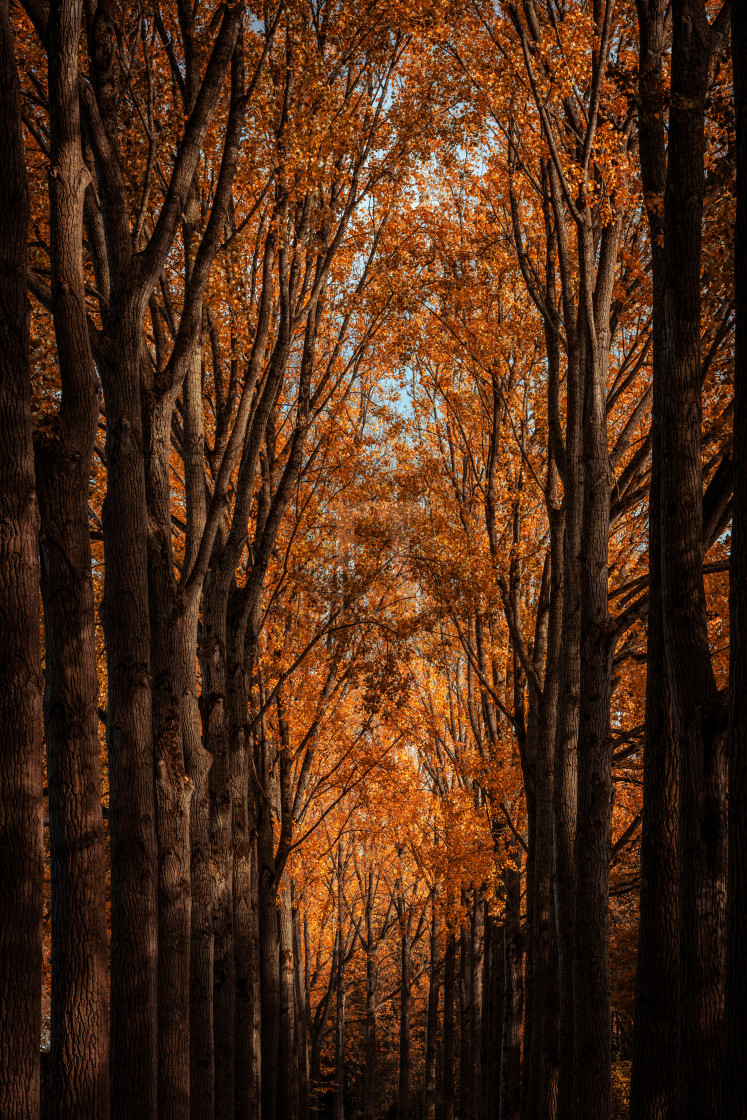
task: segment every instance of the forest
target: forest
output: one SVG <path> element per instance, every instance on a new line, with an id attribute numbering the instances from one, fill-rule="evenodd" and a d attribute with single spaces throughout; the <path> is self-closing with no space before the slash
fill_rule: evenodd
<path id="1" fill-rule="evenodd" d="M 747 2 L 695 0 L 0 0 L 0 1120 L 747 1120 Z"/>

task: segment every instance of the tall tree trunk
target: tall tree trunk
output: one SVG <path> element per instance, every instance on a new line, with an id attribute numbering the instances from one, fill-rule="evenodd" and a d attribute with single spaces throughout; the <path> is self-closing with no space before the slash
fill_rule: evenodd
<path id="1" fill-rule="evenodd" d="M 342 937 L 342 910 L 338 916 L 338 965 L 336 981 L 335 1057 L 334 1084 L 334 1120 L 344 1120 L 345 1110 L 345 1011 L 346 999 L 344 957 L 344 949 Z"/>
<path id="2" fill-rule="evenodd" d="M 455 993 L 456 942 L 454 930 L 447 927 L 444 960 L 444 990 L 443 1035 L 442 1084 L 442 1111 L 444 1120 L 454 1120 L 455 1088 L 454 1059 L 454 1015 Z"/>
<path id="3" fill-rule="evenodd" d="M 190 955 L 190 1120 L 213 1120 L 214 1106 L 213 997 L 213 931 L 210 835 L 209 771 L 212 759 L 203 746 L 197 672 L 197 647 L 200 601 L 196 598 L 194 604 L 184 613 L 180 629 L 182 700 L 181 706 L 182 732 L 186 771 L 192 784 L 190 811 L 191 938 Z M 196 348 L 188 367 L 183 390 L 184 420 L 183 446 L 187 525 L 184 564 L 190 568 L 195 563 L 206 518 L 206 503 L 204 473 L 204 426 L 201 375 L 201 351 Z"/>
<path id="4" fill-rule="evenodd" d="M 504 963 L 505 992 L 503 1004 L 504 1008 L 501 1053 L 500 1092 L 500 1120 L 521 1120 L 521 1038 L 523 991 L 523 941 L 521 927 L 521 872 L 512 867 L 507 867 L 503 874 L 505 894 Z"/>
<path id="5" fill-rule="evenodd" d="M 649 493 L 649 586 L 646 703 L 644 738 L 643 813 L 640 862 L 641 872 L 639 937 L 634 1012 L 633 1056 L 631 1082 L 631 1120 L 665 1120 L 677 1112 L 677 986 L 679 927 L 678 878 L 678 758 L 665 660 L 662 602 L 661 513 L 661 428 L 663 381 L 655 377 L 653 389 L 652 438 L 652 472 Z M 638 4 L 639 30 L 639 126 L 642 181 L 646 197 L 655 201 L 648 208 L 653 274 L 653 349 L 657 359 L 663 345 L 661 298 L 664 268 L 662 205 L 666 175 L 666 152 L 661 87 L 668 7 L 664 0 Z"/>
<path id="6" fill-rule="evenodd" d="M 2 623 L 0 638 L 0 729 L 2 733 L 2 758 L 0 762 L 0 1114 L 11 1120 L 36 1120 L 39 1114 L 42 948 L 42 687 L 40 646 L 38 543 L 39 521 L 34 475 L 29 354 L 29 310 L 26 292 L 29 205 L 21 121 L 19 85 L 14 54 L 14 36 L 7 0 L 0 0 L 0 292 L 0 616 Z"/>
<path id="7" fill-rule="evenodd" d="M 273 792 L 269 755 L 271 745 L 263 734 L 258 744 L 257 772 L 262 776 L 263 788 L 258 805 L 258 884 L 259 950 L 261 993 L 261 1120 L 276 1120 L 280 1011 L 279 947 L 273 831 Z"/>
<path id="8" fill-rule="evenodd" d="M 364 1120 L 376 1120 L 376 1076 L 377 1042 L 376 1030 L 377 1022 L 377 958 L 376 947 L 373 943 L 373 930 L 371 910 L 367 907 L 367 931 L 368 935 L 366 957 L 366 1011 L 365 1044 L 364 1107 Z"/>
<path id="9" fill-rule="evenodd" d="M 711 48 L 711 33 L 703 0 L 677 0 L 672 7 L 672 75 L 667 174 L 664 203 L 665 282 L 662 297 L 662 353 L 654 355 L 654 380 L 661 379 L 661 542 L 663 623 L 666 660 L 679 752 L 680 829 L 680 928 L 679 1053 L 680 1109 L 683 1120 L 712 1120 L 721 1115 L 725 906 L 725 760 L 720 701 L 711 663 L 703 572 L 701 432 L 701 249 L 704 182 L 704 116 Z"/>
<path id="10" fill-rule="evenodd" d="M 574 1106 L 575 1120 L 609 1120 L 611 1104 L 611 1031 L 608 960 L 608 901 L 612 798 L 610 726 L 611 676 L 611 638 L 608 619 L 608 544 L 610 469 L 606 430 L 607 363 L 609 344 L 609 326 L 603 321 L 594 326 L 595 337 L 588 344 L 583 430 L 584 488 L 580 560 L 581 584 L 581 682 L 578 748 L 578 814 L 575 846 L 576 888 L 574 946 Z M 582 240 L 587 275 L 593 274 L 591 232 L 585 229 Z"/>
<path id="11" fill-rule="evenodd" d="M 157 398 L 146 392 L 144 413 L 147 456 L 148 546 L 148 580 L 150 615 L 156 826 L 158 854 L 158 1120 L 190 1120 L 190 1050 L 189 1027 L 191 900 L 189 833 L 192 784 L 186 775 L 182 735 L 181 628 L 183 622 L 178 610 L 172 542 L 170 469 L 173 392 Z"/>
<path id="12" fill-rule="evenodd" d="M 436 1112 L 436 1067 L 440 981 L 438 938 L 438 921 L 436 905 L 437 901 L 434 893 L 432 901 L 432 908 L 430 938 L 430 958 L 429 985 L 427 1009 L 424 1096 L 423 1120 L 435 1120 Z"/>
<path id="13" fill-rule="evenodd" d="M 744 5 L 735 4 L 732 11 L 732 48 L 737 136 L 737 212 L 735 248 L 736 332 L 734 440 L 734 465 L 735 473 L 730 580 L 731 641 L 730 658 L 728 942 L 727 947 L 725 1120 L 738 1120 L 747 1099 L 747 1027 L 743 1010 L 747 1007 L 747 961 L 744 950 L 747 940 L 747 12 Z"/>
<path id="14" fill-rule="evenodd" d="M 583 397 L 583 348 L 577 345 L 569 358 L 567 377 L 566 461 L 564 481 L 563 610 L 553 796 L 554 804 L 554 867 L 559 979 L 559 1058 L 557 1120 L 573 1120 L 573 975 L 575 876 L 575 840 L 577 817 L 577 757 L 580 693 L 580 576 L 578 562 L 580 545 L 583 493 L 583 466 L 581 456 Z"/>
<path id="15" fill-rule="evenodd" d="M 104 831 L 101 798 L 95 620 L 88 513 L 91 460 L 99 416 L 99 391 L 88 338 L 82 253 L 84 196 L 89 177 L 82 158 L 78 84 L 78 47 L 81 23 L 81 3 L 52 4 L 50 15 L 49 89 L 51 129 L 50 220 L 52 259 L 52 307 L 62 388 L 61 408 L 37 435 L 37 476 L 41 517 L 42 594 L 44 605 L 46 680 L 45 706 L 52 885 L 52 949 L 50 1117 L 72 1116 L 102 1120 L 109 1115 L 109 1059 Z"/>
<path id="16" fill-rule="evenodd" d="M 259 1114 L 260 1070 L 256 1020 L 259 1014 L 259 995 L 256 862 L 254 857 L 256 840 L 255 783 L 250 776 L 250 753 L 252 745 L 247 739 L 247 674 L 250 670 L 245 663 L 244 628 L 239 624 L 229 623 L 229 662 L 228 669 L 231 803 L 232 809 L 233 903 L 235 985 L 235 1120 L 256 1120 Z"/>
<path id="17" fill-rule="evenodd" d="M 470 962 L 470 980 L 471 992 L 470 1015 L 471 1059 L 471 1090 L 470 1095 L 473 1120 L 479 1120 L 481 1092 L 481 1071 L 480 1060 L 482 1044 L 481 1039 L 484 994 L 483 989 L 484 915 L 481 892 L 474 889 L 472 903 Z"/>
<path id="18" fill-rule="evenodd" d="M 401 933 L 400 944 L 400 1007 L 399 1052 L 398 1101 L 397 1120 L 409 1120 L 410 1104 L 410 1070 L 411 1066 L 410 1037 L 411 968 L 411 947 L 409 933 L 405 930 Z"/>
<path id="19" fill-rule="evenodd" d="M 280 990 L 280 1020 L 278 1074 L 278 1114 L 289 1120 L 298 1120 L 298 1107 L 299 1101 L 297 1059 L 297 1014 L 295 998 L 295 978 L 296 968 L 293 946 L 293 924 L 290 881 L 286 877 L 280 892 L 280 903 L 278 911 L 279 934 Z"/>
<path id="20" fill-rule="evenodd" d="M 471 1008 L 471 941 L 469 923 L 469 912 L 460 931 L 460 966 L 459 989 L 460 1040 L 459 1083 L 459 1120 L 472 1120 L 472 1048 L 471 1029 L 472 1025 Z"/>
<path id="21" fill-rule="evenodd" d="M 297 1015 L 298 1065 L 299 1089 L 299 1120 L 308 1120 L 309 1110 L 309 1071 L 308 1026 L 307 1012 L 309 992 L 309 965 L 301 935 L 300 910 L 296 897 L 295 887 L 292 891 L 294 904 L 293 915 L 293 938 L 295 966 L 295 991 Z M 303 977 L 301 966 L 303 959 Z"/>
<path id="22" fill-rule="evenodd" d="M 232 813 L 230 771 L 227 654 L 228 636 L 228 596 L 221 573 L 211 573 L 205 588 L 200 654 L 203 688 L 203 732 L 206 749 L 213 759 L 209 774 L 211 870 L 214 956 L 213 985 L 214 1120 L 233 1120 L 234 1095 L 235 968 L 233 930 L 233 858 L 231 848 Z"/>

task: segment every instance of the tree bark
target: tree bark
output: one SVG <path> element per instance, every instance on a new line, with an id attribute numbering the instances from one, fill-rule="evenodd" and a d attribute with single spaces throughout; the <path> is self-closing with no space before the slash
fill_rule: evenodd
<path id="1" fill-rule="evenodd" d="M 660 378 L 654 380 L 652 424 L 652 472 L 649 493 L 649 587 L 646 704 L 644 739 L 643 812 L 640 861 L 641 873 L 639 938 L 635 996 L 633 1054 L 631 1082 L 631 1120 L 665 1120 L 677 1112 L 677 1032 L 678 908 L 678 757 L 665 660 L 662 604 L 661 511 L 661 395 L 665 390 Z M 638 4 L 639 36 L 639 123 L 641 170 L 645 196 L 654 203 L 648 206 L 653 276 L 653 350 L 657 358 L 663 345 L 661 295 L 664 272 L 663 231 L 663 202 L 666 174 L 666 146 L 661 85 L 665 44 L 667 4 L 661 0 Z"/>
<path id="2" fill-rule="evenodd" d="M 41 548 L 46 660 L 45 720 L 50 823 L 52 972 L 49 1113 L 54 1119 L 72 1116 L 102 1120 L 109 1117 L 109 1048 L 104 830 L 101 797 L 95 615 L 88 516 L 91 462 L 99 415 L 99 392 L 88 335 L 82 254 L 84 197 L 89 176 L 82 157 L 78 85 L 78 51 L 82 3 L 52 4 L 49 23 L 50 175 L 50 222 L 52 261 L 52 308 L 62 389 L 60 410 L 37 433 L 37 477 L 42 527 Z"/>
<path id="3" fill-rule="evenodd" d="M 280 966 L 280 1016 L 278 1078 L 278 1114 L 290 1120 L 298 1120 L 299 1094 L 297 1059 L 297 1011 L 295 997 L 296 963 L 294 959 L 291 892 L 290 882 L 286 878 L 281 888 L 278 913 Z"/>
<path id="4" fill-rule="evenodd" d="M 454 1120 L 455 1088 L 454 1063 L 454 1020 L 456 943 L 454 931 L 447 927 L 444 960 L 444 990 L 443 1035 L 442 1086 L 442 1109 L 444 1120 Z"/>
<path id="5" fill-rule="evenodd" d="M 410 1108 L 410 1070 L 411 1064 L 410 1041 L 411 964 L 411 945 L 408 930 L 402 930 L 400 941 L 400 1013 L 399 1046 L 398 1105 L 397 1116 L 399 1120 L 409 1120 Z"/>
<path id="6" fill-rule="evenodd" d="M 701 433 L 701 282 L 700 269 L 704 183 L 704 113 L 713 40 L 702 0 L 677 0 L 672 9 L 672 66 L 667 173 L 664 202 L 665 277 L 662 295 L 662 348 L 654 357 L 654 381 L 660 379 L 662 612 L 666 663 L 679 751 L 680 834 L 679 1082 L 681 1120 L 713 1120 L 721 1115 L 725 909 L 725 766 L 723 712 L 711 664 L 703 573 Z"/>
<path id="7" fill-rule="evenodd" d="M 432 902 L 432 908 L 430 938 L 430 957 L 429 986 L 427 1010 L 424 1091 L 424 1103 L 423 1114 L 424 1120 L 435 1120 L 436 1112 L 436 1067 L 439 999 L 440 991 L 440 968 L 438 942 L 438 920 L 436 906 L 436 898 L 434 894 Z"/>
<path id="8" fill-rule="evenodd" d="M 472 1046 L 471 1029 L 472 1025 L 471 1004 L 472 995 L 471 988 L 472 973 L 471 966 L 471 954 L 470 918 L 468 913 L 460 932 L 460 966 L 459 989 L 460 1041 L 459 1081 L 459 1120 L 473 1120 L 472 1113 Z"/>
<path id="9" fill-rule="evenodd" d="M 726 1067 L 724 1109 L 725 1120 L 738 1120 L 747 1099 L 747 1029 L 744 1012 L 747 1002 L 747 961 L 744 950 L 747 939 L 747 62 L 747 13 L 744 5 L 735 4 L 732 11 L 732 50 L 737 137 L 737 213 L 734 255 L 736 327 L 734 440 L 734 468 L 735 472 L 730 579 L 731 644 L 730 657 L 728 933 L 726 1004 Z"/>
<path id="10" fill-rule="evenodd" d="M 9 1120 L 36 1120 L 39 1112 L 42 951 L 42 685 L 40 647 L 38 544 L 39 518 L 34 478 L 29 353 L 29 310 L 26 290 L 29 204 L 21 120 L 19 84 L 14 53 L 14 36 L 7 0 L 0 2 L 0 626 L 2 764 L 0 773 L 0 1113 Z"/>
<path id="11" fill-rule="evenodd" d="M 521 929 L 521 871 L 508 866 L 503 873 L 505 895 L 504 958 L 504 971 L 505 987 L 503 1005 L 504 1009 L 501 1050 L 500 1097 L 500 1120 L 521 1120 L 521 1038 L 523 991 L 523 941 Z"/>

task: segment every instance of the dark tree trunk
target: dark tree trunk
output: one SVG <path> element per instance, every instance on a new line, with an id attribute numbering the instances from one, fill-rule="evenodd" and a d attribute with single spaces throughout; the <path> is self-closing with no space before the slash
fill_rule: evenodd
<path id="1" fill-rule="evenodd" d="M 447 928 L 444 961 L 444 990 L 443 1035 L 442 1088 L 442 1111 L 444 1120 L 454 1120 L 455 1090 L 454 1061 L 454 1024 L 456 945 L 454 930 Z"/>
<path id="2" fill-rule="evenodd" d="M 270 766 L 267 754 L 271 746 L 263 734 L 259 746 L 259 755 L 257 771 L 263 778 L 264 793 L 258 803 L 258 838 L 259 948 L 261 995 L 261 1058 L 262 1120 L 276 1120 L 280 1017 L 280 967 L 272 813 L 272 794 Z"/>
<path id="3" fill-rule="evenodd" d="M 293 887 L 293 898 L 295 903 L 293 913 L 293 934 L 294 956 L 296 964 L 295 973 L 295 986 L 297 1017 L 298 1064 L 299 1090 L 299 1112 L 300 1120 L 308 1120 L 309 1110 L 309 1063 L 308 1040 L 308 1022 L 307 1013 L 309 992 L 309 963 L 306 953 L 302 948 L 303 943 L 301 933 L 300 910 Z M 303 974 L 300 966 L 303 959 Z"/>
<path id="4" fill-rule="evenodd" d="M 577 755 L 580 694 L 580 577 L 578 566 L 580 543 L 583 485 L 581 454 L 581 425 L 583 400 L 582 371 L 577 347 L 569 362 L 567 382 L 566 468 L 564 483 L 565 520 L 563 546 L 563 611 L 553 797 L 554 801 L 554 867 L 555 909 L 557 925 L 559 1002 L 559 1058 L 557 1120 L 572 1120 L 573 1100 L 573 941 L 575 890 L 575 841 L 577 810 Z"/>
<path id="5" fill-rule="evenodd" d="M 500 1120 L 521 1120 L 521 1038 L 523 991 L 523 941 L 521 929 L 521 872 L 509 866 L 504 872 L 505 906 L 504 948 L 504 971 L 505 987 L 503 1005 L 504 1009 L 501 1051 L 500 1096 Z"/>
<path id="6" fill-rule="evenodd" d="M 470 957 L 470 982 L 471 992 L 470 1015 L 471 1059 L 471 1088 L 470 1095 L 473 1120 L 479 1120 L 481 1092 L 480 1066 L 483 1001 L 483 966 L 484 936 L 483 907 L 480 892 L 473 890 Z"/>
<path id="7" fill-rule="evenodd" d="M 435 897 L 433 898 L 430 937 L 430 963 L 427 1011 L 423 1117 L 427 1120 L 435 1120 L 436 1112 L 436 1068 L 440 982 L 438 939 L 438 923 Z"/>
<path id="8" fill-rule="evenodd" d="M 2 758 L 0 762 L 0 1113 L 9 1120 L 37 1120 L 39 1112 L 42 950 L 42 688 L 40 642 L 38 546 L 39 518 L 35 489 L 31 415 L 31 386 L 29 360 L 29 310 L 26 291 L 29 202 L 25 170 L 18 78 L 14 54 L 14 36 L 7 0 L 0 5 L 0 615 L 0 646 Z"/>
<path id="9" fill-rule="evenodd" d="M 338 916 L 339 921 L 338 936 L 338 963 L 336 993 L 335 1050 L 334 1093 L 334 1120 L 344 1120 L 345 1108 L 345 1015 L 346 993 L 345 985 L 344 952 L 342 937 L 342 911 Z"/>
<path id="10" fill-rule="evenodd" d="M 255 782 L 250 776 L 250 752 L 253 746 L 247 739 L 247 669 L 244 656 L 243 626 L 229 625 L 229 663 L 228 670 L 232 828 L 234 956 L 236 995 L 235 1013 L 235 1120 L 257 1120 L 259 1115 L 260 1061 L 258 1029 L 259 1015 L 259 971 L 257 913 Z"/>
<path id="11" fill-rule="evenodd" d="M 608 618 L 608 544 L 610 469 L 606 430 L 607 361 L 609 344 L 609 326 L 597 323 L 594 340 L 588 344 L 583 430 L 584 488 L 580 559 L 581 587 L 581 682 L 578 748 L 578 813 L 575 845 L 576 883 L 574 950 L 574 1112 L 576 1120 L 609 1120 L 611 1104 L 611 1028 L 608 962 L 608 897 L 612 798 L 610 720 L 611 682 L 611 641 Z M 588 272 L 593 272 L 588 259 L 593 252 L 590 230 L 585 230 L 582 240 Z"/>
<path id="12" fill-rule="evenodd" d="M 101 1120 L 109 1116 L 109 1049 L 104 831 L 101 798 L 95 617 L 88 514 L 91 460 L 99 415 L 99 391 L 88 337 L 83 270 L 83 204 L 88 175 L 82 158 L 78 84 L 78 51 L 82 5 L 76 2 L 52 6 L 50 22 L 49 81 L 51 139 L 50 222 L 52 256 L 52 306 L 62 389 L 61 408 L 37 435 L 37 473 L 41 518 L 42 593 L 44 604 L 46 680 L 45 713 L 49 801 L 52 908 L 52 968 L 49 1115 L 57 1120 L 71 1116 Z"/>
<path id="13" fill-rule="evenodd" d="M 713 1120 L 721 1115 L 725 906 L 725 765 L 722 708 L 711 664 L 703 573 L 701 435 L 701 282 L 700 269 L 704 180 L 704 120 L 712 37 L 703 0 L 677 0 L 672 9 L 672 84 L 664 213 L 665 280 L 662 295 L 662 348 L 654 357 L 654 381 L 660 379 L 662 612 L 666 663 L 679 751 L 680 832 L 679 839 L 680 872 L 679 1103 L 682 1120 Z"/>
<path id="14" fill-rule="evenodd" d="M 213 928 L 213 1032 L 215 1120 L 233 1120 L 234 1090 L 235 967 L 233 929 L 233 858 L 231 848 L 232 806 L 231 801 L 227 660 L 227 596 L 221 573 L 212 574 L 206 583 L 200 654 L 202 677 L 203 731 L 205 746 L 212 759 L 209 775 L 211 870 Z M 273 913 L 275 929 L 278 921 Z"/>
<path id="15" fill-rule="evenodd" d="M 377 1022 L 377 974 L 378 970 L 376 948 L 373 944 L 373 927 L 370 906 L 367 910 L 367 929 L 366 978 L 366 1014 L 364 1100 L 364 1120 L 375 1120 L 376 1112 L 376 1076 L 377 1042 L 376 1030 Z"/>
<path id="16" fill-rule="evenodd" d="M 192 784 L 190 811 L 191 938 L 190 957 L 190 1120 L 214 1120 L 213 989 L 213 931 L 209 817 L 210 810 L 208 773 L 212 759 L 203 746 L 199 702 L 196 655 L 200 609 L 199 597 L 184 614 L 180 630 L 182 698 L 181 710 L 183 743 L 186 771 Z M 196 559 L 206 518 L 206 504 L 204 474 L 204 427 L 201 380 L 201 352 L 197 348 L 187 369 L 183 392 L 184 414 L 184 461 L 187 525 L 185 553 L 185 565 L 191 568 Z"/>
<path id="17" fill-rule="evenodd" d="M 148 580 L 150 615 L 156 826 L 158 855 L 158 1120 L 190 1120 L 190 1049 L 189 1028 L 191 896 L 189 835 L 192 782 L 186 777 L 182 733 L 181 631 L 182 619 L 178 611 L 172 542 L 170 469 L 173 393 L 155 399 L 147 392 L 144 419 L 147 453 L 148 545 Z"/>
<path id="18" fill-rule="evenodd" d="M 737 215 L 735 248 L 736 330 L 734 442 L 734 464 L 735 474 L 730 577 L 731 587 L 730 711 L 729 754 L 729 839 L 727 984 L 726 991 L 726 1067 L 724 1113 L 726 1120 L 737 1120 L 743 1115 L 747 1096 L 747 1025 L 744 1020 L 747 1003 L 747 838 L 747 12 L 744 4 L 735 4 L 732 11 L 732 50 L 737 131 Z"/>
<path id="19" fill-rule="evenodd" d="M 460 1041 L 459 1081 L 459 1120 L 472 1120 L 472 1048 L 471 1029 L 472 1025 L 471 1006 L 471 982 L 472 978 L 471 961 L 471 940 L 468 914 L 460 931 L 460 966 L 459 989 Z"/>
<path id="20" fill-rule="evenodd" d="M 643 808 L 639 940 L 636 978 L 631 1098 L 631 1120 L 666 1120 L 677 1113 L 677 1090 L 678 850 L 678 760 L 664 654 L 661 573 L 661 395 L 665 390 L 661 379 L 655 379 L 652 425 L 652 473 L 649 494 L 649 586 L 646 706 L 644 741 Z M 666 151 L 661 87 L 667 6 L 664 0 L 638 4 L 639 30 L 639 125 L 642 180 L 647 199 L 663 199 L 666 173 Z M 663 214 L 660 206 L 652 205 L 648 211 L 652 250 L 654 360 L 662 348 L 661 292 L 663 277 Z"/>
<path id="21" fill-rule="evenodd" d="M 400 955 L 401 970 L 400 975 L 400 1017 L 399 1040 L 398 1113 L 398 1120 L 409 1120 L 410 1108 L 410 1069 L 411 1065 L 410 1042 L 411 963 L 411 947 L 409 934 L 405 931 L 401 934 Z"/>
<path id="22" fill-rule="evenodd" d="M 292 909 L 290 882 L 285 879 L 280 894 L 280 902 L 278 911 L 280 966 L 280 1018 L 278 1076 L 278 1114 L 289 1120 L 298 1120 L 299 1094 L 297 1060 L 297 1013 L 295 999 L 295 979 L 296 967 L 293 948 Z"/>

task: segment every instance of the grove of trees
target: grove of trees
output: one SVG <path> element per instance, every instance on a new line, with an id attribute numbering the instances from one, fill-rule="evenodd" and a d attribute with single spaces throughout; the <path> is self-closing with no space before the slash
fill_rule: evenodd
<path id="1" fill-rule="evenodd" d="M 0 0 L 0 1119 L 32 1120 L 747 1120 L 747 4 L 735 0 L 173 0 Z"/>

